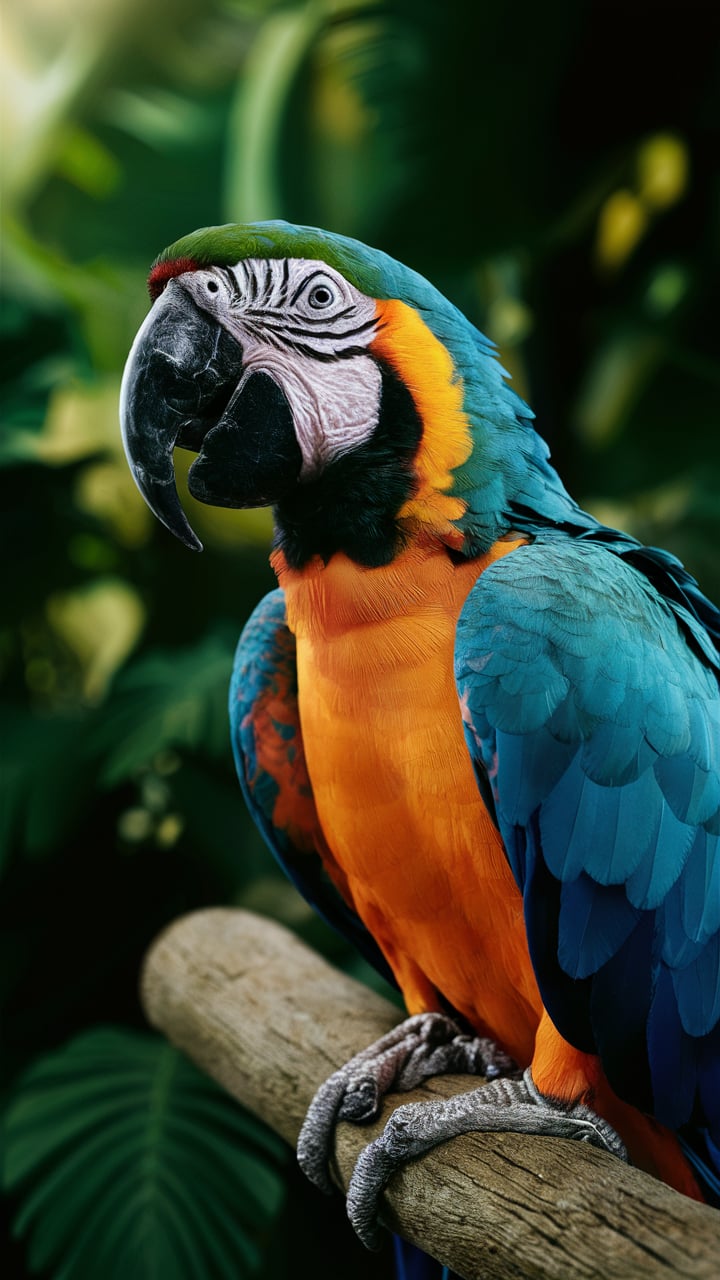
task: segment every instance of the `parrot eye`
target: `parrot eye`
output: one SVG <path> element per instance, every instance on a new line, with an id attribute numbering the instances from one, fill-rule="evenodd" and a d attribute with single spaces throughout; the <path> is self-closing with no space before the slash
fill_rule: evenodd
<path id="1" fill-rule="evenodd" d="M 200 296 L 198 302 L 203 297 L 209 300 L 212 299 L 213 306 L 216 306 L 227 293 L 227 289 L 224 283 L 213 270 L 198 272 L 195 277 L 196 286 L 200 291 Z"/>
<path id="2" fill-rule="evenodd" d="M 290 305 L 295 308 L 300 316 L 304 315 L 311 320 L 311 313 L 319 311 L 335 311 L 350 299 L 346 296 L 345 283 L 341 278 L 336 280 L 330 272 L 323 269 L 315 269 L 304 275 L 290 300 Z M 301 261 L 300 266 L 305 266 Z"/>
<path id="3" fill-rule="evenodd" d="M 309 305 L 315 309 L 322 309 L 327 307 L 333 303 L 335 299 L 334 291 L 328 285 L 323 283 L 315 286 L 310 293 L 308 299 Z"/>

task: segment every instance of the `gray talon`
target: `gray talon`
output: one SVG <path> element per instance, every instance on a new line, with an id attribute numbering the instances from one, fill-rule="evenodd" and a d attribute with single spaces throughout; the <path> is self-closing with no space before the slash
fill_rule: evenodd
<path id="1" fill-rule="evenodd" d="M 460 1034 L 454 1023 L 443 1015 L 427 1014 L 412 1017 L 351 1060 L 320 1087 L 311 1103 L 298 1140 L 298 1160 L 307 1177 L 328 1194 L 333 1189 L 330 1168 L 335 1127 L 339 1119 L 362 1123 L 376 1117 L 382 1097 L 391 1090 L 407 1091 L 432 1075 L 454 1072 L 482 1073 L 492 1081 L 478 1089 L 446 1099 L 405 1105 L 394 1110 L 381 1136 L 366 1147 L 357 1162 L 347 1194 L 348 1215 L 360 1239 L 369 1248 L 378 1248 L 383 1235 L 379 1223 L 381 1195 L 391 1176 L 407 1162 L 455 1136 L 472 1131 L 511 1131 L 588 1141 L 624 1159 L 626 1155 L 622 1142 L 610 1125 L 582 1104 L 568 1107 L 539 1093 L 528 1070 L 521 1076 L 510 1059 L 491 1042 Z"/>
<path id="2" fill-rule="evenodd" d="M 381 1136 L 365 1148 L 358 1160 L 348 1190 L 347 1203 L 348 1215 L 359 1237 L 368 1248 L 378 1248 L 382 1238 L 379 1217 L 382 1192 L 393 1174 L 406 1163 L 451 1138 L 467 1132 L 510 1132 L 559 1137 L 588 1142 L 625 1160 L 627 1153 L 620 1137 L 608 1123 L 583 1104 L 567 1107 L 555 1099 L 546 1097 L 535 1087 L 529 1068 L 520 1079 L 504 1078 L 466 1093 L 430 1102 L 404 1104 L 393 1112 Z"/>
<path id="3" fill-rule="evenodd" d="M 350 1084 L 341 1105 L 338 1118 L 344 1120 L 357 1123 L 371 1120 L 377 1113 L 379 1107 L 380 1097 L 376 1080 L 365 1078 L 364 1080 Z"/>
<path id="4" fill-rule="evenodd" d="M 381 1197 L 388 1180 L 405 1163 L 457 1135 L 473 1131 L 511 1131 L 569 1138 L 593 1143 L 625 1160 L 625 1148 L 613 1128 L 583 1104 L 567 1107 L 537 1090 L 529 1069 L 520 1077 L 514 1063 L 492 1042 L 463 1035 L 449 1018 L 434 1013 L 412 1016 L 332 1075 L 318 1090 L 310 1106 L 298 1142 L 298 1161 L 309 1179 L 327 1193 L 334 1189 L 329 1168 L 335 1127 L 339 1118 L 361 1124 L 377 1116 L 382 1098 L 389 1090 L 407 1091 L 432 1075 L 456 1072 L 484 1074 L 492 1083 L 450 1098 L 402 1105 L 393 1112 L 382 1135 L 366 1147 L 358 1160 L 348 1189 L 347 1212 L 359 1237 L 368 1248 L 378 1248 L 383 1237 L 379 1221 Z"/>
<path id="5" fill-rule="evenodd" d="M 329 1193 L 334 1189 L 329 1167 L 332 1154 L 334 1132 L 338 1119 L 359 1123 L 371 1121 L 378 1113 L 382 1098 L 390 1091 L 408 1091 L 431 1076 L 452 1073 L 501 1076 L 517 1070 L 512 1060 L 491 1041 L 462 1034 L 452 1019 L 440 1014 L 428 1013 L 413 1016 L 393 1029 L 374 1044 L 359 1053 L 320 1087 L 309 1108 L 298 1140 L 298 1160 L 307 1177 L 322 1190 Z"/>

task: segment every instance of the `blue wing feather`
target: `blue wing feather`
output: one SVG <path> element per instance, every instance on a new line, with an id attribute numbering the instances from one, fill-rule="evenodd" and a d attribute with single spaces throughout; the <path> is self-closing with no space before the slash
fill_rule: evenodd
<path id="1" fill-rule="evenodd" d="M 654 922 L 651 912 L 638 913 L 634 926 L 610 960 L 601 966 L 588 981 L 590 1015 L 596 1050 L 603 1062 L 607 1076 L 612 1081 L 620 1081 L 627 1095 L 637 1100 L 647 1099 L 645 1110 L 652 1111 L 653 1094 L 647 1046 L 647 1025 L 653 994 L 652 978 L 654 939 Z M 620 1016 L 617 995 L 618 990 L 623 992 L 622 1012 Z"/>
<path id="2" fill-rule="evenodd" d="M 717 1145 L 720 1107 L 709 1108 L 703 1100 L 720 1092 L 720 695 L 718 684 L 720 617 L 678 563 L 665 553 L 613 544 L 606 530 L 572 539 L 550 532 L 489 567 L 472 590 L 458 622 L 456 676 L 468 745 L 477 769 L 486 770 L 508 858 L 524 896 L 529 945 L 545 1004 L 561 1032 L 578 1047 L 598 1052 L 616 1092 L 672 1126 L 703 1122 Z"/>
<path id="3" fill-rule="evenodd" d="M 595 974 L 610 957 L 614 956 L 634 929 L 641 915 L 640 911 L 631 905 L 621 885 L 600 886 L 584 873 L 576 879 L 561 885 L 560 902 L 558 959 L 561 967 L 568 976 L 583 978 Z"/>

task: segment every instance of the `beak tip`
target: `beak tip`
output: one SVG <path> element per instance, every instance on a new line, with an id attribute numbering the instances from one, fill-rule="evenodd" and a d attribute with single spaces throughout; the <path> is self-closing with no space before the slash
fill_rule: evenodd
<path id="1" fill-rule="evenodd" d="M 160 518 L 166 529 L 190 551 L 198 553 L 204 550 L 203 544 L 197 536 L 185 517 L 183 512 L 181 521 L 171 523 L 161 515 Z"/>

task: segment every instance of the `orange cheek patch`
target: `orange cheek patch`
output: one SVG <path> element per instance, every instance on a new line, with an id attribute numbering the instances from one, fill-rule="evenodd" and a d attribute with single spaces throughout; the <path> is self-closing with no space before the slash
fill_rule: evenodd
<path id="1" fill-rule="evenodd" d="M 469 422 L 463 408 L 463 386 L 449 352 L 427 326 L 415 309 L 396 299 L 376 303 L 381 328 L 372 345 L 373 353 L 395 370 L 410 392 L 423 425 L 423 435 L 414 464 L 417 480 L 416 491 L 399 512 L 402 521 L 428 527 L 445 541 L 458 546 L 462 544 L 462 535 L 452 523 L 464 514 L 466 505 L 462 499 L 451 495 L 453 480 L 452 471 L 468 460 L 473 448 Z"/>

